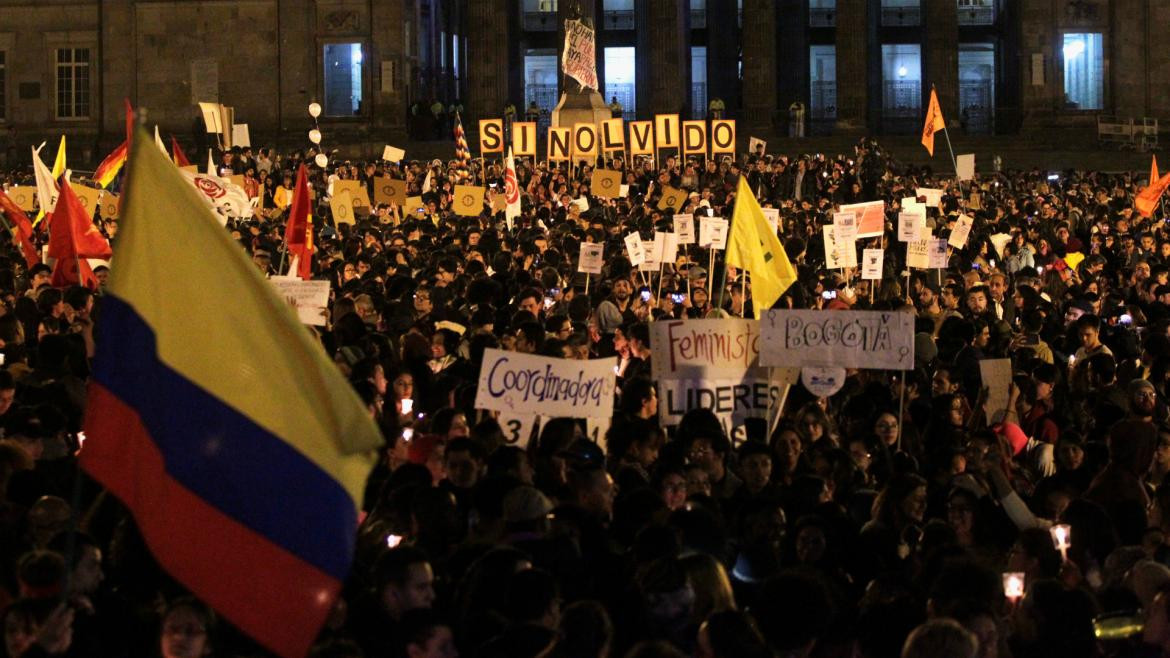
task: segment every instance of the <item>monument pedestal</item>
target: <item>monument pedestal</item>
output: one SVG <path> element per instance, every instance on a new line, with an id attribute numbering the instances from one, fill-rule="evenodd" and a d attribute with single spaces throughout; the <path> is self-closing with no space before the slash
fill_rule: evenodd
<path id="1" fill-rule="evenodd" d="M 551 116 L 551 125 L 555 127 L 571 127 L 576 123 L 589 123 L 595 125 L 606 119 L 612 118 L 611 112 L 601 96 L 596 90 L 587 89 L 580 91 L 567 91 L 563 93 Z M 576 81 L 568 81 L 567 84 L 576 85 Z"/>

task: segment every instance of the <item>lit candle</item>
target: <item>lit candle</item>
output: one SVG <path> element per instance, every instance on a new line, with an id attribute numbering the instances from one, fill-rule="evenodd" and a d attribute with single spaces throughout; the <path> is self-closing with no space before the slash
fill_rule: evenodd
<path id="1" fill-rule="evenodd" d="M 1025 573 L 1021 572 L 1003 572 L 1003 586 L 1005 596 L 1014 603 L 1018 601 L 1024 594 Z"/>
<path id="2" fill-rule="evenodd" d="M 1061 552 L 1063 560 L 1067 561 L 1067 552 L 1070 545 L 1071 529 L 1069 525 L 1065 524 L 1059 524 L 1051 527 L 1050 531 L 1055 547 Z"/>

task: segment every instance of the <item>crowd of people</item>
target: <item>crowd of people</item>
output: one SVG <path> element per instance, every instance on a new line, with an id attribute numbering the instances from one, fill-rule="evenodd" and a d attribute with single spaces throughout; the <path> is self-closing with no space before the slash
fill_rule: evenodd
<path id="1" fill-rule="evenodd" d="M 367 484 L 352 573 L 311 655 L 322 657 L 737 657 L 798 656 L 1073 657 L 1170 655 L 1170 318 L 1170 236 L 1161 210 L 1142 218 L 1132 204 L 1146 177 L 1127 173 L 1008 171 L 965 182 L 896 161 L 868 138 L 842 155 L 751 155 L 738 160 L 688 159 L 605 163 L 623 171 L 629 194 L 612 200 L 590 193 L 591 164 L 516 163 L 523 210 L 510 229 L 498 197 L 506 187 L 502 165 L 431 161 L 313 163 L 313 153 L 224 153 L 221 173 L 242 174 L 258 212 L 226 226 L 263 272 L 277 274 L 295 171 L 305 162 L 315 199 L 313 276 L 333 283 L 327 325 L 316 334 L 384 432 L 385 444 Z M 266 654 L 158 568 L 124 506 L 77 472 L 89 358 L 101 333 L 102 289 L 53 289 L 45 265 L 26 270 L 18 251 L 7 247 L 0 269 L 0 590 L 5 656 L 260 656 Z M 669 318 L 754 317 L 750 275 L 723 270 L 723 256 L 692 245 L 648 280 L 625 258 L 624 235 L 671 229 L 672 214 L 657 207 L 667 186 L 688 191 L 682 213 L 731 218 L 739 178 L 745 176 L 762 206 L 780 209 L 779 235 L 799 277 L 774 308 L 884 310 L 914 314 L 915 370 L 850 370 L 842 390 L 824 399 L 792 386 L 776 421 L 748 421 L 745 440 L 733 440 L 712 410 L 691 408 L 676 426 L 663 426 L 651 364 L 651 323 Z M 602 442 L 588 439 L 581 419 L 545 418 L 531 436 L 513 436 L 474 404 L 481 356 L 488 347 L 568 359 L 611 359 L 619 375 L 615 414 Z M 886 248 L 882 280 L 861 280 L 857 272 L 825 269 L 822 227 L 842 203 L 886 201 L 886 233 L 856 246 Z M 905 271 L 906 247 L 895 235 L 901 202 L 922 186 L 944 189 L 926 224 L 944 238 L 962 213 L 974 218 L 974 231 L 944 269 Z M 368 206 L 354 223 L 333 223 L 328 200 L 337 180 L 362 180 L 372 200 L 378 176 L 402 179 L 420 207 Z M 992 410 L 978 362 L 994 357 L 1012 360 L 1006 410 Z M 479 179 L 489 188 L 480 215 L 453 213 L 453 185 Z M 587 281 L 575 262 L 583 241 L 605 244 L 603 273 Z M 1072 544 L 1059 551 L 1048 529 L 1067 523 Z M 1003 573 L 1023 574 L 1023 591 L 1005 593 Z M 117 268 L 117 219 L 96 222 L 112 240 Z M 4 182 L 23 183 L 32 173 L 14 172 Z"/>

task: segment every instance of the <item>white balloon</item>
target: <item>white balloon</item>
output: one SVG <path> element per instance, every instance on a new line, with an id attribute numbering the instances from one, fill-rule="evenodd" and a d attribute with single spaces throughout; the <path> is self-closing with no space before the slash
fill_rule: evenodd
<path id="1" fill-rule="evenodd" d="M 314 144 L 318 144 L 321 142 L 322 136 L 321 132 L 317 129 L 313 129 L 309 131 L 309 140 Z"/>
<path id="2" fill-rule="evenodd" d="M 327 156 L 324 153 L 316 155 L 315 160 L 316 165 L 321 168 L 325 168 L 328 164 L 329 160 Z"/>
<path id="3" fill-rule="evenodd" d="M 315 118 L 319 117 L 322 111 L 321 104 L 314 102 L 308 106 L 308 111 L 311 117 Z"/>

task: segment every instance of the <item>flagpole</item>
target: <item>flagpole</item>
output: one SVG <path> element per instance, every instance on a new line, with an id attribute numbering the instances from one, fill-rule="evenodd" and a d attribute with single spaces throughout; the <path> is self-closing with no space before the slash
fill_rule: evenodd
<path id="1" fill-rule="evenodd" d="M 958 176 L 957 165 L 957 161 L 949 137 L 949 132 L 946 126 L 946 121 L 944 116 L 943 127 L 944 137 L 946 138 L 948 149 L 952 158 L 952 163 L 956 177 Z M 932 93 L 937 94 L 937 90 L 934 84 L 932 82 Z M 940 112 L 941 114 L 941 107 Z"/>

